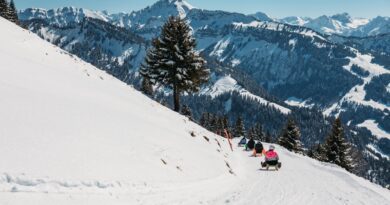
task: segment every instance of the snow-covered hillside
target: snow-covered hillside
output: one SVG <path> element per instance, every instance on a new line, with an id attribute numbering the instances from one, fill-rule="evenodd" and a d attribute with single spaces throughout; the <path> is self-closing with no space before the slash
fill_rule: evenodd
<path id="1" fill-rule="evenodd" d="M 231 151 L 226 140 L 207 131 L 183 117 L 153 101 L 116 79 L 32 34 L 0 18 L 0 26 L 3 30 L 0 37 L 0 92 L 2 96 L 0 102 L 0 204 L 189 204 L 271 204 L 390 204 L 390 195 L 389 191 L 353 175 L 335 166 L 321 163 L 305 157 L 293 154 L 277 146 L 283 166 L 279 172 L 258 170 L 260 159 L 248 157 L 249 154 L 236 147 Z"/>
<path id="2" fill-rule="evenodd" d="M 214 82 L 213 81 L 213 85 L 209 87 L 207 87 L 202 90 L 201 89 L 201 94 L 205 95 L 209 95 L 214 98 L 215 97 L 225 93 L 238 92 L 242 97 L 254 100 L 260 104 L 265 105 L 272 107 L 276 109 L 280 112 L 286 115 L 288 115 L 291 111 L 290 109 L 269 101 L 261 97 L 255 95 L 245 89 L 237 83 L 237 81 L 230 76 L 225 76 L 220 78 Z M 231 107 L 231 102 L 229 106 L 228 103 L 225 107 L 228 111 L 230 108 L 228 107 Z"/>

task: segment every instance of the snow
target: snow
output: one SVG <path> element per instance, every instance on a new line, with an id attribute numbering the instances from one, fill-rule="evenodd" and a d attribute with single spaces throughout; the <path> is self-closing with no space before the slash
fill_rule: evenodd
<path id="1" fill-rule="evenodd" d="M 372 107 L 376 109 L 380 109 L 382 112 L 386 109 L 390 109 L 390 106 L 382 103 L 371 100 L 365 100 L 366 92 L 364 89 L 364 86 L 369 83 L 374 76 L 378 76 L 384 74 L 390 74 L 390 71 L 382 66 L 371 62 L 373 58 L 371 55 L 366 54 L 362 54 L 356 51 L 356 57 L 352 58 L 349 57 L 350 63 L 343 68 L 347 70 L 356 76 L 357 74 L 350 70 L 354 64 L 365 70 L 369 72 L 368 76 L 363 78 L 364 84 L 355 86 L 343 97 L 342 101 L 348 101 Z"/>
<path id="2" fill-rule="evenodd" d="M 371 120 L 367 120 L 362 123 L 356 126 L 361 127 L 367 128 L 374 136 L 375 136 L 379 139 L 382 138 L 386 138 L 390 140 L 390 133 L 389 133 L 381 128 L 380 127 L 378 123 L 373 120 L 369 119 Z"/>
<path id="3" fill-rule="evenodd" d="M 386 87 L 386 90 L 389 94 L 390 92 L 390 82 Z"/>
<path id="4" fill-rule="evenodd" d="M 355 29 L 361 26 L 363 26 L 369 23 L 370 21 L 369 19 L 363 18 L 353 18 L 351 22 L 346 24 L 349 28 L 351 28 Z"/>
<path id="5" fill-rule="evenodd" d="M 237 22 L 233 22 L 233 26 L 237 29 L 241 28 L 244 29 L 252 27 L 253 28 L 263 28 L 269 30 L 279 31 L 283 31 L 284 28 L 285 30 L 284 24 L 272 22 L 267 22 L 253 21 L 249 23 Z M 309 37 L 313 38 L 315 37 L 320 39 L 324 41 L 328 41 L 325 38 L 316 32 L 312 30 L 306 29 L 302 30 L 299 29 L 290 31 L 291 32 L 299 33 L 300 34 Z"/>
<path id="6" fill-rule="evenodd" d="M 285 103 L 291 106 L 302 107 L 312 108 L 315 105 L 313 104 L 307 104 L 309 103 L 305 100 L 300 99 L 295 97 L 291 97 L 284 101 Z"/>
<path id="7" fill-rule="evenodd" d="M 222 55 L 229 44 L 230 42 L 230 38 L 226 38 L 228 39 L 223 39 L 217 42 L 215 46 L 214 47 L 213 51 L 208 55 L 213 56 L 221 57 L 221 55 Z"/>
<path id="8" fill-rule="evenodd" d="M 373 77 L 378 76 L 384 74 L 389 74 L 390 72 L 389 70 L 382 66 L 371 62 L 373 58 L 370 54 L 362 54 L 358 51 L 354 50 L 357 56 L 353 58 L 348 56 L 349 61 L 350 61 L 348 65 L 343 66 L 343 68 L 355 75 L 361 78 L 364 82 L 363 84 L 359 84 L 353 87 L 338 103 L 334 104 L 324 111 L 324 114 L 328 115 L 334 112 L 338 109 L 340 109 L 340 107 L 344 102 L 350 102 L 362 105 L 371 107 L 383 111 L 387 109 L 390 109 L 389 105 L 378 102 L 371 100 L 365 100 L 366 92 L 364 88 L 372 79 Z M 353 65 L 357 65 L 364 70 L 369 72 L 369 75 L 366 77 L 362 77 L 352 71 L 351 69 Z"/>
<path id="9" fill-rule="evenodd" d="M 288 44 L 290 45 L 288 46 L 293 46 L 291 47 L 295 48 L 295 46 L 298 40 L 296 39 L 290 39 Z"/>
<path id="10" fill-rule="evenodd" d="M 238 59 L 233 59 L 231 62 L 232 66 L 235 67 L 241 63 L 242 62 Z"/>
<path id="11" fill-rule="evenodd" d="M 390 71 L 380 65 L 372 63 L 372 61 L 373 57 L 371 55 L 367 54 L 362 54 L 358 52 L 356 53 L 356 57 L 353 58 L 349 57 L 350 62 L 349 65 L 345 66 L 347 70 L 348 68 L 350 69 L 352 65 L 356 65 L 360 67 L 369 72 L 370 72 L 369 81 L 374 76 L 382 75 L 383 74 L 390 73 Z"/>
<path id="12" fill-rule="evenodd" d="M 214 98 L 220 95 L 225 93 L 229 93 L 235 91 L 239 93 L 242 97 L 244 97 L 255 100 L 261 104 L 263 105 L 267 105 L 273 107 L 278 110 L 282 113 L 288 115 L 291 111 L 291 110 L 275 103 L 271 102 L 268 101 L 263 98 L 262 98 L 251 93 L 237 84 L 237 81 L 230 76 L 224 76 L 217 80 L 211 88 L 202 89 L 201 94 L 205 95 L 209 95 Z"/>
<path id="13" fill-rule="evenodd" d="M 347 172 L 337 166 L 319 162 L 300 155 L 293 154 L 276 145 L 276 149 L 279 153 L 283 166 L 279 172 L 259 170 L 260 158 L 248 157 L 248 153 L 235 146 L 231 152 L 226 140 L 207 131 L 180 115 L 146 97 L 129 86 L 32 34 L 0 18 L 0 27 L 6 32 L 1 32 L 0 47 L 0 114 L 0 204 L 16 205 L 23 204 L 57 205 L 154 204 L 235 204 L 239 205 L 252 204 L 317 204 L 321 205 L 334 204 L 390 204 L 390 195 L 388 190 Z"/>
<path id="14" fill-rule="evenodd" d="M 173 0 L 175 1 L 174 3 L 177 7 L 179 14 L 182 18 L 185 18 L 188 10 L 191 10 L 195 8 L 195 7 L 188 3 L 188 2 L 181 0 Z"/>
<path id="15" fill-rule="evenodd" d="M 389 160 L 390 157 L 385 154 L 377 149 L 375 145 L 371 144 L 368 144 L 366 147 L 373 152 L 377 154 L 381 155 L 382 158 L 387 158 Z M 372 156 L 377 159 L 380 159 L 377 156 L 368 151 L 366 151 L 372 155 L 370 156 Z"/>

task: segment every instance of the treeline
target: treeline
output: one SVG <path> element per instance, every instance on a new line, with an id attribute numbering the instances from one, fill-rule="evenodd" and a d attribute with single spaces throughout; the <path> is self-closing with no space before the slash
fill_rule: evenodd
<path id="1" fill-rule="evenodd" d="M 19 19 L 17 13 L 17 12 L 14 1 L 12 0 L 8 3 L 7 0 L 0 0 L 0 16 L 8 20 L 17 24 L 19 24 Z"/>
<path id="2" fill-rule="evenodd" d="M 275 141 L 272 138 L 269 132 L 265 133 L 263 131 L 263 127 L 260 123 L 256 123 L 248 129 L 245 129 L 242 117 L 238 117 L 234 124 L 229 123 L 228 116 L 222 114 L 222 116 L 206 112 L 202 114 L 199 124 L 210 131 L 222 136 L 224 136 L 224 130 L 232 134 L 233 137 L 242 137 L 251 138 L 265 142 L 276 142 L 290 151 L 306 155 L 317 160 L 336 164 L 350 172 L 360 175 L 366 165 L 363 159 L 363 155 L 346 140 L 343 126 L 341 122 L 340 118 L 335 119 L 331 130 L 325 140 L 322 144 L 319 143 L 315 146 L 309 149 L 304 149 L 301 139 L 301 133 L 297 124 L 290 118 Z M 187 110 L 189 108 L 185 106 Z"/>

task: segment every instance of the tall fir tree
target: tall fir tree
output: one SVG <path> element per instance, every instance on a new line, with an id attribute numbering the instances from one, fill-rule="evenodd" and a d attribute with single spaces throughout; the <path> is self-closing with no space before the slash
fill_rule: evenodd
<path id="1" fill-rule="evenodd" d="M 141 90 L 143 93 L 149 96 L 153 96 L 154 90 L 153 92 L 153 87 L 150 82 L 149 78 L 145 77 L 144 77 L 142 81 Z"/>
<path id="2" fill-rule="evenodd" d="M 206 67 L 206 62 L 195 49 L 196 47 L 196 41 L 192 36 L 192 32 L 186 21 L 180 17 L 169 17 L 168 21 L 164 24 L 159 38 L 154 39 L 152 42 L 152 47 L 149 51 L 145 59 L 145 63 L 141 66 L 140 72 L 143 77 L 148 77 L 153 85 L 157 84 L 161 84 L 173 90 L 174 110 L 178 112 L 180 109 L 180 94 L 183 92 L 198 92 L 200 89 L 200 85 L 208 81 L 209 77 L 209 71 Z"/>
<path id="3" fill-rule="evenodd" d="M 234 129 L 234 134 L 233 132 L 234 136 L 232 137 L 238 137 L 245 136 L 245 129 L 242 117 L 240 116 L 239 116 L 236 121 Z"/>
<path id="4" fill-rule="evenodd" d="M 0 0 L 0 16 L 6 19 L 8 19 L 9 8 L 8 4 L 6 0 Z"/>
<path id="5" fill-rule="evenodd" d="M 17 11 L 15 5 L 14 0 L 11 0 L 10 3 L 8 11 L 8 20 L 11 20 L 9 21 L 16 23 L 14 24 L 19 24 L 19 19 L 17 13 Z"/>
<path id="6" fill-rule="evenodd" d="M 326 140 L 325 144 L 324 145 L 326 160 L 328 162 L 336 164 L 344 168 L 349 171 L 352 171 L 353 167 L 353 160 L 350 154 L 351 149 L 350 151 L 350 146 L 345 140 L 344 132 L 342 124 L 340 118 L 337 118 L 334 122 L 330 133 Z"/>
<path id="7" fill-rule="evenodd" d="M 280 137 L 279 138 L 278 143 L 282 146 L 289 150 L 289 151 L 293 151 L 299 153 L 303 153 L 302 144 L 300 140 L 301 135 L 300 131 L 298 127 L 292 119 L 289 119 L 286 126 L 283 131 Z"/>

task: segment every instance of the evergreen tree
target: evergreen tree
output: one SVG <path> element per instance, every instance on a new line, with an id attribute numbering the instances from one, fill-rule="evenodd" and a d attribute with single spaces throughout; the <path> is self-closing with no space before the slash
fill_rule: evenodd
<path id="1" fill-rule="evenodd" d="M 185 105 L 182 107 L 181 114 L 187 117 L 191 120 L 193 120 L 192 115 L 191 109 L 186 105 Z"/>
<path id="2" fill-rule="evenodd" d="M 140 73 L 143 77 L 148 77 L 153 85 L 157 84 L 161 84 L 173 90 L 174 110 L 179 112 L 180 108 L 180 102 L 179 97 L 181 92 L 198 92 L 200 89 L 200 85 L 208 81 L 209 75 L 209 71 L 205 66 L 206 62 L 195 49 L 196 45 L 196 41 L 192 36 L 192 32 L 189 26 L 185 20 L 179 17 L 170 17 L 163 27 L 159 38 L 154 39 L 152 42 L 152 48 L 149 50 L 144 63 L 141 67 Z"/>
<path id="3" fill-rule="evenodd" d="M 201 116 L 200 121 L 199 119 L 199 124 L 203 127 L 207 129 L 206 123 L 208 122 L 207 117 L 207 113 L 203 113 Z"/>
<path id="4" fill-rule="evenodd" d="M 323 145 L 321 144 L 317 144 L 316 146 L 311 149 L 312 154 L 313 155 L 308 157 L 311 157 L 320 161 L 326 161 L 326 153 Z"/>
<path id="5" fill-rule="evenodd" d="M 209 117 L 210 122 L 209 126 L 209 130 L 215 133 L 217 132 L 217 121 L 218 123 L 217 118 L 218 117 L 212 114 L 210 114 L 210 119 Z"/>
<path id="6" fill-rule="evenodd" d="M 353 166 L 352 161 L 352 159 L 350 155 L 350 145 L 346 142 L 345 141 L 344 132 L 340 118 L 338 118 L 334 121 L 333 126 L 331 132 L 327 138 L 325 143 L 324 145 L 326 160 L 328 162 L 336 164 L 348 170 L 348 171 L 352 171 Z"/>
<path id="7" fill-rule="evenodd" d="M 252 135 L 253 133 L 253 138 L 256 140 L 265 141 L 265 137 L 263 131 L 262 125 L 260 123 L 256 123 L 256 124 L 253 128 Z"/>
<path id="8" fill-rule="evenodd" d="M 255 136 L 253 128 L 250 128 L 247 133 L 247 138 L 251 139 L 251 138 L 255 139 Z"/>
<path id="9" fill-rule="evenodd" d="M 8 17 L 9 9 L 8 4 L 6 0 L 0 0 L 0 16 L 6 19 L 8 19 Z"/>
<path id="10" fill-rule="evenodd" d="M 238 137 L 245 136 L 245 128 L 243 122 L 243 120 L 241 116 L 240 115 L 237 119 L 234 130 L 234 136 L 232 137 Z"/>
<path id="11" fill-rule="evenodd" d="M 223 135 L 222 134 L 225 128 L 224 123 L 223 117 L 218 117 L 217 124 L 217 134 Z"/>
<path id="12" fill-rule="evenodd" d="M 222 120 L 223 121 L 223 125 L 224 129 L 225 129 L 230 132 L 230 127 L 228 117 L 225 115 Z"/>
<path id="13" fill-rule="evenodd" d="M 271 138 L 271 134 L 268 132 L 267 131 L 265 138 L 264 142 L 265 141 L 267 143 L 271 143 L 272 139 Z"/>
<path id="14" fill-rule="evenodd" d="M 8 11 L 8 20 L 17 24 L 19 24 L 19 19 L 17 13 L 16 6 L 15 8 L 14 0 L 11 0 L 10 3 L 10 5 Z"/>
<path id="15" fill-rule="evenodd" d="M 300 135 L 301 137 L 300 131 L 298 127 L 292 119 L 289 119 L 285 128 L 284 128 L 283 132 L 278 141 L 279 144 L 284 147 L 290 151 L 293 151 L 299 153 L 303 153 L 302 145 L 300 139 Z"/>
<path id="16" fill-rule="evenodd" d="M 149 96 L 153 96 L 153 88 L 151 84 L 149 79 L 146 77 L 144 77 L 142 81 L 141 90 L 143 93 Z"/>

